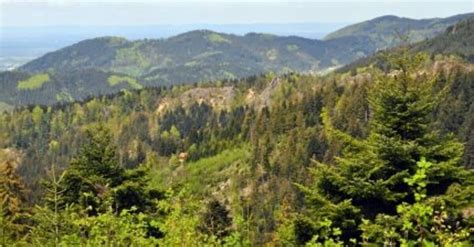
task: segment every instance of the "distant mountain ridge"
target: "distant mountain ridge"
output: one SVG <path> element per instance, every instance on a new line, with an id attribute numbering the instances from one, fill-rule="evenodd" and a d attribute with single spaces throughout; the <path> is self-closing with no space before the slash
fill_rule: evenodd
<path id="1" fill-rule="evenodd" d="M 212 74 L 227 74 L 229 78 L 245 76 L 261 73 L 269 70 L 280 71 L 318 71 L 329 67 L 341 65 L 357 56 L 371 51 L 360 43 L 353 53 L 343 55 L 336 52 L 340 48 L 337 41 L 326 42 L 293 36 L 283 37 L 267 34 L 250 33 L 244 36 L 219 33 L 207 30 L 196 30 L 165 39 L 131 41 L 116 37 L 105 37 L 87 40 L 45 55 L 24 65 L 19 69 L 32 73 L 54 70 L 64 70 L 76 68 L 98 68 L 151 79 L 159 72 L 161 76 L 157 77 L 163 81 L 168 74 L 173 74 L 176 69 L 197 73 L 193 70 L 205 68 L 212 70 Z M 170 82 L 187 82 L 187 78 L 179 78 L 173 77 Z M 216 79 L 204 73 L 200 75 L 199 80 Z M 189 78 L 194 81 L 199 78 Z"/>
<path id="2" fill-rule="evenodd" d="M 316 38 L 320 39 L 331 32 L 347 25 L 349 23 L 332 23 L 302 22 L 300 23 L 264 23 L 230 24 L 206 24 L 202 23 L 188 24 L 173 24 L 117 26 L 70 25 L 33 27 L 28 27 L 4 26 L 0 27 L 1 38 L 0 47 L 0 71 L 10 70 L 41 56 L 47 53 L 78 42 L 83 40 L 101 36 L 118 36 L 133 40 L 147 38 L 151 39 L 166 38 L 193 30 L 202 29 L 207 29 L 219 32 L 243 35 L 251 30 L 254 32 L 265 33 L 271 33 L 283 36 L 294 35 L 309 38 Z"/>
<path id="3" fill-rule="evenodd" d="M 449 55 L 456 55 L 466 60 L 471 63 L 474 63 L 474 39 L 474 17 L 472 17 L 461 21 L 452 26 L 448 27 L 444 32 L 433 38 L 415 43 L 408 46 L 408 49 L 413 52 L 425 52 L 432 55 L 440 54 Z M 350 64 L 349 64 L 338 69 L 337 72 L 341 72 L 343 73 L 362 67 L 369 66 L 370 64 L 377 63 L 379 55 L 389 52 L 397 52 L 398 47 L 396 47 L 391 49 L 378 52 L 371 56 L 359 59 Z"/>
<path id="4" fill-rule="evenodd" d="M 409 42 L 417 42 L 432 38 L 445 31 L 448 27 L 453 25 L 460 21 L 474 17 L 474 13 L 468 13 L 466 14 L 461 14 L 445 18 L 440 18 L 422 19 L 418 20 L 407 18 L 399 17 L 391 15 L 378 17 L 371 20 L 351 25 L 338 30 L 327 35 L 323 40 L 330 40 L 339 39 L 345 37 L 360 37 L 368 39 L 378 49 L 383 49 L 399 45 L 401 41 L 399 35 L 407 37 Z"/>
<path id="5" fill-rule="evenodd" d="M 408 35 L 413 42 L 433 37 L 460 20 L 474 17 L 473 13 L 443 18 L 416 20 L 391 16 L 384 16 L 346 27 L 328 35 L 323 41 L 291 36 L 285 37 L 267 34 L 251 33 L 242 36 L 203 30 L 191 31 L 165 39 L 148 39 L 132 41 L 117 37 L 105 37 L 85 40 L 71 46 L 47 54 L 24 65 L 19 69 L 32 73 L 51 71 L 91 68 L 127 74 L 155 84 L 185 83 L 226 78 L 235 78 L 262 73 L 267 71 L 284 72 L 292 71 L 305 72 L 316 72 L 350 63 L 355 60 L 373 53 L 378 50 L 400 45 L 397 34 Z"/>
<path id="6" fill-rule="evenodd" d="M 16 71 L 0 73 L 0 101 L 9 105 L 18 105 L 41 104 L 49 105 L 59 102 L 68 102 L 101 95 L 112 94 L 124 89 L 138 89 L 144 87 L 152 87 L 226 79 L 232 79 L 250 76 L 273 71 L 279 73 L 295 72 L 310 73 L 320 72 L 342 66 L 372 54 L 387 44 L 382 44 L 364 34 L 365 29 L 356 32 L 342 34 L 338 31 L 340 37 L 330 37 L 325 40 L 316 40 L 292 36 L 283 37 L 269 34 L 249 33 L 243 36 L 220 33 L 207 30 L 196 30 L 165 39 L 148 39 L 133 41 L 118 37 L 104 37 L 86 40 L 45 55 L 26 64 Z M 422 34 L 428 37 L 437 33 L 439 28 L 455 21 L 474 18 L 474 14 L 466 14 L 443 19 L 421 20 L 419 26 L 424 28 Z M 390 16 L 385 16 L 359 24 L 370 27 L 387 21 L 398 22 L 406 19 Z M 427 22 L 437 25 L 428 33 Z M 431 50 L 435 44 L 420 48 L 424 50 Z M 469 36 L 463 35 L 458 41 L 470 43 L 461 39 Z M 37 80 L 45 77 L 45 81 Z M 447 49 L 448 53 L 455 52 Z"/>
<path id="7" fill-rule="evenodd" d="M 454 25 L 449 27 L 445 32 L 431 39 L 415 44 L 412 49 L 415 51 L 425 51 L 432 54 L 455 54 L 460 56 L 472 63 L 474 63 L 474 15 L 473 17 L 465 20 L 463 20 Z"/>

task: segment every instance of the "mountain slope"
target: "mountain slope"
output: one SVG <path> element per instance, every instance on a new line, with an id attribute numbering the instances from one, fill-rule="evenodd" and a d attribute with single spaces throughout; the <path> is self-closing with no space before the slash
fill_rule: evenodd
<path id="1" fill-rule="evenodd" d="M 321 41 L 292 36 L 284 37 L 267 34 L 250 33 L 244 36 L 226 34 L 203 30 L 189 32 L 166 39 L 129 41 L 119 37 L 105 37 L 86 40 L 43 56 L 26 64 L 17 71 L 0 73 L 0 101 L 5 105 L 51 104 L 79 100 L 94 96 L 112 94 L 124 89 L 131 89 L 226 79 L 233 79 L 251 76 L 271 71 L 286 73 L 292 71 L 309 73 L 322 71 L 340 66 L 374 53 L 381 46 L 365 34 L 366 30 L 362 29 L 357 32 Z M 472 28 L 458 28 L 445 38 L 441 37 L 420 45 L 418 50 L 425 50 L 437 53 L 458 53 L 454 49 L 462 48 L 461 53 L 472 53 L 469 39 L 472 35 Z M 429 21 L 437 28 L 453 21 L 474 16 L 470 14 Z M 388 19 L 401 19 L 393 17 L 380 17 L 378 23 Z M 22 87 L 20 83 L 27 85 L 30 80 L 34 87 Z M 44 82 L 34 80 L 42 77 L 49 78 Z M 410 21 L 424 23 L 429 20 Z M 426 30 L 430 30 L 425 24 L 421 25 Z M 436 43 L 444 42 L 444 48 Z M 363 24 L 369 25 L 373 20 Z M 434 32 L 424 32 L 431 35 Z"/>
<path id="2" fill-rule="evenodd" d="M 162 190 L 172 188 L 177 191 L 184 188 L 201 201 L 214 196 L 241 213 L 242 204 L 252 212 L 252 217 L 245 218 L 256 228 L 255 245 L 261 246 L 275 230 L 268 222 L 275 224 L 279 221 L 279 210 L 275 205 L 292 203 L 299 200 L 295 184 L 309 182 L 307 171 L 312 159 L 327 161 L 339 153 L 340 145 L 327 139 L 320 117 L 323 107 L 329 111 L 334 124 L 337 128 L 357 136 L 364 136 L 368 127 L 368 112 L 366 86 L 375 78 L 365 71 L 353 76 L 334 73 L 325 77 L 307 75 L 289 74 L 275 79 L 274 75 L 252 77 L 227 84 L 203 87 L 179 86 L 170 90 L 148 89 L 110 97 L 95 98 L 87 102 L 48 108 L 35 107 L 19 110 L 9 114 L 0 114 L 0 148 L 8 148 L 12 154 L 25 154 L 19 166 L 19 171 L 36 194 L 40 197 L 39 179 L 45 176 L 46 168 L 55 162 L 64 168 L 86 140 L 84 134 L 88 127 L 100 123 L 111 129 L 120 162 L 125 167 L 133 167 L 145 162 L 151 170 L 152 185 Z M 472 130 L 474 106 L 472 99 L 474 94 L 472 64 L 469 71 L 462 69 L 465 64 L 452 64 L 461 67 L 445 74 L 449 79 L 440 79 L 438 90 L 448 86 L 447 97 L 433 120 L 443 126 L 442 131 L 454 131 L 463 142 L 473 144 L 474 136 Z M 256 98 L 269 99 L 268 107 L 261 108 L 252 104 Z M 472 164 L 473 145 L 466 147 L 466 164 Z M 187 161 L 179 158 L 181 153 L 188 157 Z M 223 102 L 222 98 L 235 100 Z"/>
<path id="3" fill-rule="evenodd" d="M 92 69 L 83 69 L 79 70 L 70 70 L 58 72 L 49 72 L 36 74 L 32 74 L 19 71 L 12 71 L 0 73 L 0 83 L 2 90 L 0 90 L 0 103 L 11 105 L 31 105 L 35 104 L 46 105 L 69 102 L 86 99 L 93 96 L 113 94 L 125 89 L 138 89 L 142 88 L 140 82 L 133 78 L 126 75 Z M 5 107 L 0 108 L 8 109 L 5 104 Z"/>
<path id="4" fill-rule="evenodd" d="M 22 67 L 22 70 L 30 72 L 40 72 L 50 70 L 66 70 L 82 68 L 100 68 L 108 65 L 114 59 L 117 48 L 122 47 L 130 42 L 122 38 L 114 37 L 104 37 L 102 38 L 98 38 L 91 40 L 82 41 L 76 44 L 45 55 L 28 63 Z"/>
<path id="5" fill-rule="evenodd" d="M 421 42 L 414 45 L 412 49 L 415 51 L 425 51 L 431 54 L 457 54 L 471 62 L 474 62 L 474 17 L 466 20 L 461 21 L 455 25 L 448 28 L 443 34 L 439 35 L 432 39 Z"/>
<path id="6" fill-rule="evenodd" d="M 474 17 L 461 21 L 454 25 L 447 28 L 447 30 L 434 38 L 412 44 L 408 48 L 413 52 L 426 52 L 431 55 L 441 54 L 448 55 L 456 55 L 461 57 L 472 63 L 474 62 L 474 43 L 471 41 L 474 40 Z M 398 47 L 389 50 L 381 51 L 371 56 L 359 59 L 337 70 L 339 72 L 346 72 L 351 70 L 355 71 L 357 68 L 379 63 L 379 57 L 384 54 L 397 51 Z"/>
<path id="7" fill-rule="evenodd" d="M 225 78 L 243 77 L 268 71 L 285 72 L 289 71 L 308 72 L 316 72 L 349 63 L 357 59 L 371 54 L 377 50 L 397 45 L 394 32 L 399 29 L 402 34 L 413 34 L 412 42 L 432 37 L 458 21 L 474 15 L 466 14 L 440 19 L 414 20 L 392 16 L 385 16 L 344 28 L 331 34 L 323 41 L 292 36 L 288 37 L 253 33 L 242 36 L 219 33 L 206 30 L 192 31 L 166 39 L 128 41 L 122 38 L 106 37 L 87 40 L 45 55 L 22 66 L 21 70 L 35 73 L 53 70 L 62 70 L 92 68 L 123 73 L 158 83 L 182 83 Z"/>
<path id="8" fill-rule="evenodd" d="M 428 38 L 432 38 L 438 34 L 442 33 L 446 28 L 462 20 L 474 17 L 474 13 L 468 13 L 445 18 L 422 19 L 418 20 L 393 16 L 384 16 L 360 23 L 348 26 L 329 34 L 325 38 L 325 40 L 331 40 L 343 38 L 343 37 L 358 38 L 363 37 L 368 39 L 370 43 L 377 47 L 377 49 L 384 49 L 398 45 L 401 41 L 399 35 L 406 36 L 410 42 L 416 42 L 424 40 Z"/>
<path id="9" fill-rule="evenodd" d="M 228 78 L 246 76 L 270 70 L 279 71 L 316 71 L 351 61 L 358 50 L 348 54 L 338 54 L 337 42 L 325 42 L 297 37 L 281 37 L 272 35 L 251 33 L 244 36 L 239 36 L 213 32 L 206 30 L 199 30 L 186 33 L 166 39 L 130 41 L 115 37 L 106 37 L 86 40 L 52 53 L 47 54 L 22 66 L 21 70 L 34 73 L 53 70 L 65 70 L 82 68 L 97 68 L 142 77 L 151 80 L 158 79 L 164 82 L 183 82 L 212 79 L 204 72 L 195 78 L 175 78 L 177 70 L 181 74 L 191 75 L 205 68 L 211 71 L 211 76 L 222 78 L 221 74 L 227 74 Z"/>

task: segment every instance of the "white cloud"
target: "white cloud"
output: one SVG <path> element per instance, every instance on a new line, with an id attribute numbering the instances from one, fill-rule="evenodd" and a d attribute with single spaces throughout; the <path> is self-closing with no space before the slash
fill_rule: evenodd
<path id="1" fill-rule="evenodd" d="M 361 21 L 388 14 L 414 18 L 444 17 L 461 13 L 474 12 L 472 1 L 460 1 L 430 0 L 429 4 L 423 1 L 389 0 L 368 0 L 320 1 L 316 0 L 306 1 L 259 0 L 255 1 L 245 0 L 209 0 L 205 1 L 187 0 L 170 1 L 166 0 L 151 1 L 147 0 L 55 0 L 24 1 L 17 0 L 2 0 L 0 8 L 0 26 L 43 26 L 66 25 L 138 25 L 161 24 L 194 24 L 198 23 L 219 24 L 246 23 L 283 23 L 306 22 L 332 22 L 345 23 Z"/>

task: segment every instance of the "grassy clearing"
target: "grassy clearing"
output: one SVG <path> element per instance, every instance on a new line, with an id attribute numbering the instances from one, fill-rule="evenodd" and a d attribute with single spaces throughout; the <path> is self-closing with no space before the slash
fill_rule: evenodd
<path id="1" fill-rule="evenodd" d="M 50 81 L 50 78 L 48 74 L 37 74 L 33 76 L 32 76 L 26 80 L 20 81 L 18 82 L 17 89 L 22 90 L 33 90 L 41 88 L 46 82 Z"/>
<path id="2" fill-rule="evenodd" d="M 298 51 L 299 47 L 297 45 L 293 44 L 288 44 L 287 46 L 287 50 L 290 52 L 294 52 Z"/>
<path id="3" fill-rule="evenodd" d="M 177 187 L 185 186 L 189 189 L 191 193 L 202 194 L 208 192 L 214 188 L 220 183 L 236 175 L 245 165 L 250 155 L 250 148 L 248 145 L 244 145 L 226 150 L 214 156 L 201 159 L 193 162 L 189 162 L 178 166 L 169 164 L 173 162 L 167 162 L 166 166 L 161 165 L 156 167 L 151 172 L 152 187 L 160 189 L 166 189 L 170 187 Z"/>
<path id="4" fill-rule="evenodd" d="M 211 34 L 207 36 L 208 40 L 214 43 L 232 43 L 227 39 L 218 34 L 214 33 L 212 34 Z"/>
<path id="5" fill-rule="evenodd" d="M 238 148 L 228 149 L 214 156 L 201 159 L 197 161 L 185 164 L 187 172 L 192 176 L 190 177 L 198 178 L 199 181 L 205 180 L 209 180 L 211 176 L 208 175 L 217 173 L 228 167 L 233 163 L 237 161 L 246 159 L 250 153 L 247 147 L 236 147 Z"/>
<path id="6" fill-rule="evenodd" d="M 108 84 L 113 87 L 114 86 L 116 86 L 122 83 L 128 83 L 131 88 L 136 89 L 140 89 L 144 87 L 135 79 L 127 76 L 121 76 L 113 75 L 108 78 Z"/>

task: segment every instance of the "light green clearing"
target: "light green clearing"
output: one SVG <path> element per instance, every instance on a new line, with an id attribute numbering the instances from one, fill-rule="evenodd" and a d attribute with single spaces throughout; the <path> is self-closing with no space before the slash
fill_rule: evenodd
<path id="1" fill-rule="evenodd" d="M 213 56 L 223 53 L 220 51 L 208 51 L 203 53 L 202 53 L 192 58 L 192 60 L 196 60 L 203 59 Z"/>
<path id="2" fill-rule="evenodd" d="M 208 40 L 214 43 L 232 43 L 227 39 L 226 39 L 220 35 L 218 34 L 212 33 L 214 34 L 211 34 L 207 36 Z"/>
<path id="3" fill-rule="evenodd" d="M 138 43 L 128 48 L 124 48 L 117 50 L 115 59 L 113 63 L 113 70 L 116 71 L 128 74 L 133 76 L 137 76 L 147 68 L 151 66 L 151 63 L 148 57 L 140 51 L 140 44 Z"/>
<path id="4" fill-rule="evenodd" d="M 250 155 L 250 148 L 247 144 L 242 146 L 228 149 L 214 156 L 204 158 L 191 162 L 185 162 L 183 167 L 176 167 L 165 161 L 160 161 L 167 165 L 156 167 L 150 171 L 151 183 L 151 187 L 154 188 L 163 190 L 176 186 L 185 186 L 190 189 L 192 193 L 204 193 L 210 188 L 236 174 L 237 174 L 239 169 L 243 170 Z"/>
<path id="5" fill-rule="evenodd" d="M 293 44 L 288 44 L 287 46 L 287 50 L 290 52 L 294 52 L 298 50 L 299 48 L 297 45 Z"/>
<path id="6" fill-rule="evenodd" d="M 110 86 L 114 86 L 118 85 L 122 83 L 128 83 L 131 88 L 136 89 L 140 89 L 144 87 L 135 79 L 127 76 L 121 76 L 113 75 L 108 78 L 108 83 Z"/>
<path id="7" fill-rule="evenodd" d="M 18 82 L 17 89 L 22 90 L 33 90 L 41 88 L 46 82 L 50 81 L 50 78 L 48 74 L 37 74 L 33 76 L 32 76 L 26 80 L 20 81 Z"/>
<path id="8" fill-rule="evenodd" d="M 185 164 L 188 176 L 186 178 L 186 182 L 193 191 L 198 193 L 206 190 L 208 186 L 217 184 L 222 181 L 225 181 L 229 177 L 233 176 L 236 172 L 231 168 L 236 162 L 245 163 L 250 154 L 247 146 L 225 150 L 214 156 L 201 159 L 197 161 Z"/>

